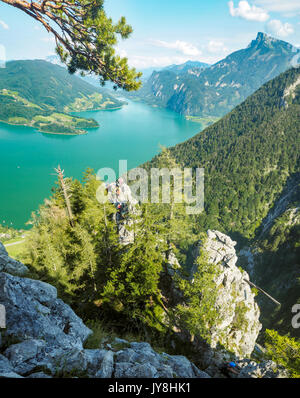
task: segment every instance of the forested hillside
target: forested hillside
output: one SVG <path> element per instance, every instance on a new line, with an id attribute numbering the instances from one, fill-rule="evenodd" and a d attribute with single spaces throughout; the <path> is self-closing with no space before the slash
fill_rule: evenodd
<path id="1" fill-rule="evenodd" d="M 81 134 L 87 132 L 83 129 L 98 127 L 98 123 L 93 120 L 68 115 L 68 113 L 79 111 L 116 108 L 125 104 L 103 91 L 90 85 L 80 78 L 69 74 L 65 68 L 40 60 L 32 61 L 12 61 L 7 63 L 5 68 L 0 69 L 0 120 L 8 123 L 32 126 L 43 132 L 66 134 Z"/>
<path id="2" fill-rule="evenodd" d="M 123 103 L 104 91 L 96 88 L 77 76 L 70 75 L 66 69 L 42 60 L 26 60 L 24 61 L 12 61 L 7 63 L 5 68 L 0 69 L 0 89 L 5 89 L 13 91 L 17 91 L 19 95 L 29 101 L 41 106 L 46 106 L 61 112 L 70 110 L 73 111 L 80 110 L 96 109 L 101 107 L 106 108 L 120 107 Z M 77 109 L 75 103 L 80 99 L 83 105 Z M 83 99 L 90 103 L 85 106 Z M 98 93 L 98 97 L 94 95 Z"/>
<path id="3" fill-rule="evenodd" d="M 293 68 L 266 84 L 244 102 L 219 121 L 186 142 L 173 147 L 170 151 L 180 165 L 186 167 L 205 167 L 205 212 L 196 217 L 196 225 L 198 229 L 215 228 L 221 230 L 237 240 L 244 253 L 240 258 L 240 264 L 247 269 L 254 281 L 280 301 L 283 305 L 277 308 L 268 298 L 259 297 L 263 315 L 264 326 L 275 328 L 283 333 L 297 334 L 297 330 L 291 330 L 291 307 L 299 301 L 299 167 L 300 95 L 300 68 Z M 160 157 L 156 157 L 144 167 L 155 166 Z"/>
<path id="4" fill-rule="evenodd" d="M 280 194 L 289 176 L 296 172 L 299 168 L 299 147 L 300 109 L 299 84 L 300 68 L 293 68 L 267 83 L 248 99 L 219 121 L 187 141 L 172 148 L 171 152 L 181 166 L 194 168 L 199 167 L 205 168 L 205 213 L 200 216 L 198 222 L 199 228 L 218 228 L 237 238 L 253 238 L 262 221 Z M 298 84 L 289 94 L 284 97 L 286 90 L 298 80 Z M 155 157 L 147 166 L 148 167 L 156 161 Z"/>

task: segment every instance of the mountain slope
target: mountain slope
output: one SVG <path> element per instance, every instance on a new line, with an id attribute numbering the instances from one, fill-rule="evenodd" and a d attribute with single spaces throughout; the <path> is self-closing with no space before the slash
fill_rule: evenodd
<path id="1" fill-rule="evenodd" d="M 125 104 L 111 95 L 92 86 L 79 77 L 70 75 L 65 68 L 40 60 L 32 61 L 12 61 L 7 63 L 6 68 L 0 69 L 0 120 L 8 123 L 32 126 L 44 132 L 68 134 L 76 134 L 85 133 L 84 128 L 97 127 L 98 123 L 93 120 L 68 115 L 67 113 L 79 111 L 116 108 Z"/>
<path id="2" fill-rule="evenodd" d="M 84 98 L 91 102 L 90 109 L 94 104 L 94 108 L 99 107 L 108 108 L 122 105 L 122 103 L 109 94 L 87 83 L 82 79 L 76 76 L 69 74 L 65 68 L 50 63 L 42 60 L 27 60 L 25 61 L 12 61 L 7 63 L 6 68 L 0 70 L 0 89 L 6 89 L 18 92 L 20 96 L 31 102 L 54 109 L 58 111 L 71 110 L 76 110 L 75 104 L 77 99 Z M 84 105 L 77 110 L 88 110 Z M 99 97 L 94 95 L 99 93 Z"/>
<path id="3" fill-rule="evenodd" d="M 178 65 L 171 65 L 164 68 L 166 70 L 179 74 L 188 72 L 192 74 L 192 72 L 201 71 L 209 67 L 210 66 L 209 64 L 197 61 L 187 61 L 186 63 Z"/>
<path id="4" fill-rule="evenodd" d="M 283 306 L 276 308 L 275 304 L 259 294 L 259 302 L 263 316 L 261 320 L 265 328 L 272 328 L 296 336 L 300 331 L 292 328 L 292 305 L 300 303 L 299 226 L 299 208 L 300 142 L 299 138 L 300 124 L 300 67 L 289 70 L 267 83 L 240 105 L 219 121 L 191 139 L 170 149 L 171 153 L 182 167 L 205 167 L 205 212 L 195 218 L 195 228 L 203 231 L 209 228 L 218 229 L 234 238 L 243 250 L 239 253 L 240 265 L 247 270 L 255 283 L 281 302 Z M 158 156 L 144 166 L 156 167 L 158 162 Z"/>
<path id="5" fill-rule="evenodd" d="M 137 93 L 133 93 L 132 96 L 143 100 L 151 104 L 166 107 L 184 115 L 205 116 L 222 116 L 244 100 L 263 84 L 300 62 L 300 50 L 295 48 L 290 44 L 283 41 L 274 39 L 262 33 L 258 33 L 257 37 L 246 49 L 240 50 L 231 54 L 223 60 L 205 69 L 191 69 L 184 73 L 180 73 L 172 68 L 158 72 L 154 72 L 145 85 Z"/>
<path id="6" fill-rule="evenodd" d="M 220 229 L 236 237 L 253 238 L 256 231 L 281 193 L 288 177 L 299 169 L 300 92 L 300 68 L 293 68 L 266 84 L 244 102 L 219 121 L 191 139 L 172 148 L 171 152 L 182 167 L 205 167 L 205 206 L 206 212 L 199 217 L 199 225 L 205 229 L 209 228 Z M 155 157 L 147 166 L 153 165 L 158 161 Z M 292 92 L 288 89 L 293 87 Z"/>
<path id="7" fill-rule="evenodd" d="M 281 195 L 274 205 L 263 222 L 260 230 L 251 246 L 243 248 L 239 254 L 240 265 L 248 271 L 251 275 L 252 280 L 257 284 L 261 286 L 282 303 L 281 307 L 277 307 L 271 302 L 263 296 L 258 296 L 258 301 L 262 310 L 263 322 L 266 328 L 273 328 L 277 330 L 282 334 L 290 333 L 294 337 L 299 336 L 299 330 L 291 328 L 292 313 L 291 309 L 296 303 L 300 303 L 300 218 L 299 210 L 300 208 L 300 173 L 296 173 L 288 181 Z"/>

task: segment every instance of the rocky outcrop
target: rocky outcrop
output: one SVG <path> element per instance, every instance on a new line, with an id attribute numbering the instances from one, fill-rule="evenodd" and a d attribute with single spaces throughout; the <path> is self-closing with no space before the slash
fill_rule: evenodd
<path id="1" fill-rule="evenodd" d="M 248 284 L 249 274 L 236 266 L 238 258 L 235 250 L 236 244 L 230 237 L 218 231 L 209 230 L 205 239 L 199 242 L 194 253 L 195 260 L 199 255 L 200 250 L 205 252 L 207 261 L 216 266 L 215 288 L 218 293 L 215 305 L 222 321 L 210 330 L 211 338 L 210 342 L 205 341 L 198 336 L 192 336 L 185 330 L 180 329 L 174 330 L 178 339 L 171 342 L 174 348 L 180 347 L 182 343 L 190 341 L 192 356 L 203 370 L 212 377 L 225 377 L 221 370 L 226 362 L 233 361 L 238 362 L 241 370 L 240 376 L 249 378 L 256 377 L 287 377 L 287 372 L 275 365 L 270 366 L 270 361 L 263 361 L 259 363 L 247 359 L 257 347 L 256 340 L 261 329 L 259 308 L 255 300 L 255 295 Z M 183 297 L 170 282 L 165 284 L 169 286 L 169 290 L 165 287 L 168 297 L 174 305 L 182 303 Z M 198 268 L 196 262 L 191 271 L 190 278 L 192 281 Z M 170 266 L 168 270 L 169 279 L 177 271 Z M 172 264 L 178 265 L 177 261 L 173 259 Z"/>
<path id="2" fill-rule="evenodd" d="M 237 364 L 240 370 L 237 378 L 288 378 L 289 374 L 283 367 L 278 365 L 274 362 L 269 360 L 270 361 L 263 361 L 259 363 L 254 362 L 249 359 L 246 359 L 242 361 L 238 361 Z"/>
<path id="3" fill-rule="evenodd" d="M 114 376 L 118 378 L 138 377 L 145 378 L 171 378 L 175 377 L 192 378 L 209 378 L 208 374 L 201 371 L 184 356 L 174 356 L 164 353 L 160 354 L 156 353 L 148 343 L 129 343 L 123 340 L 124 349 L 119 350 L 115 355 L 115 367 Z"/>
<path id="4" fill-rule="evenodd" d="M 74 347 L 70 348 L 47 345 L 46 341 L 30 339 L 17 344 L 12 345 L 4 351 L 3 355 L 8 359 L 10 365 L 14 372 L 24 377 L 44 377 L 46 375 L 51 377 L 55 376 L 68 377 L 76 376 L 100 378 L 108 378 L 112 377 L 114 364 L 113 357 L 113 352 L 101 349 L 95 349 L 91 350 Z M 36 371 L 42 369 L 42 374 Z"/>
<path id="5" fill-rule="evenodd" d="M 244 357 L 249 356 L 252 352 L 261 327 L 259 320 L 260 313 L 259 308 L 255 300 L 255 295 L 248 284 L 249 276 L 246 272 L 236 267 L 237 257 L 235 249 L 236 242 L 232 241 L 230 237 L 218 231 L 214 231 L 208 230 L 206 242 L 200 242 L 197 253 L 199 253 L 199 249 L 203 247 L 207 254 L 209 262 L 216 265 L 216 270 L 219 271 L 214 281 L 218 292 L 217 299 L 215 304 L 221 319 L 220 323 L 211 330 L 211 347 L 215 348 L 219 343 L 239 357 Z M 196 271 L 198 266 L 194 266 L 192 270 L 193 275 Z"/>
<path id="6" fill-rule="evenodd" d="M 108 199 L 116 208 L 117 212 L 115 216 L 115 221 L 117 225 L 118 229 L 119 237 L 119 243 L 124 246 L 128 245 L 134 242 L 133 220 L 130 218 L 130 214 L 136 214 L 137 212 L 136 205 L 138 204 L 137 200 L 133 196 L 130 187 L 126 183 L 122 177 L 116 182 L 112 183 L 107 186 Z"/>
<path id="7" fill-rule="evenodd" d="M 166 353 L 158 353 L 146 342 L 130 342 L 119 339 L 101 344 L 99 348 L 91 349 L 84 348 L 85 341 L 92 332 L 73 311 L 70 307 L 57 297 L 57 290 L 52 286 L 43 282 L 0 272 L 0 303 L 6 307 L 6 329 L 0 330 L 0 378 L 41 378 L 64 377 L 113 378 L 197 378 L 224 377 L 219 371 L 225 360 L 233 359 L 228 353 L 215 350 L 200 350 L 198 354 L 206 364 L 202 371 L 184 356 L 180 355 L 170 355 Z M 227 275 L 228 280 L 235 281 L 241 281 L 240 276 L 234 267 L 235 260 L 232 240 L 216 231 L 210 231 L 208 234 L 211 259 L 224 267 L 223 276 Z M 258 363 L 243 359 L 238 362 L 241 370 L 239 377 L 286 377 L 286 373 L 275 364 L 270 362 Z M 171 269 L 180 266 L 172 254 L 169 260 Z M 232 288 L 228 286 L 225 295 L 230 294 Z M 243 339 L 238 339 L 242 346 L 246 347 Z M 224 253 L 220 259 L 218 252 Z M 235 280 L 227 268 L 235 275 Z M 227 247 L 225 255 L 222 248 Z"/>
<path id="8" fill-rule="evenodd" d="M 15 276 L 4 273 L 0 273 L 0 303 L 6 307 L 6 335 L 7 339 L 11 337 L 22 340 L 29 339 L 41 339 L 48 344 L 54 347 L 73 347 L 82 348 L 82 344 L 92 332 L 85 326 L 81 320 L 72 310 L 72 309 L 61 300 L 57 298 L 57 292 L 56 288 L 46 283 L 39 281 Z"/>
<path id="9" fill-rule="evenodd" d="M 7 272 L 14 275 L 24 276 L 28 271 L 28 268 L 20 262 L 9 257 L 7 252 L 3 244 L 0 241 L 0 272 Z"/>
<path id="10" fill-rule="evenodd" d="M 166 354 L 157 354 L 148 343 L 139 343 L 135 342 L 131 343 L 125 341 L 121 344 L 125 348 L 121 348 L 119 342 L 110 343 L 111 349 L 85 349 L 56 347 L 48 346 L 46 342 L 42 340 L 36 340 L 30 339 L 17 344 L 12 345 L 4 351 L 4 355 L 0 355 L 0 377 L 21 377 L 40 378 L 57 376 L 68 377 L 111 378 L 160 378 L 164 377 L 171 378 L 177 377 L 196 378 L 209 378 L 208 374 L 201 371 L 184 356 L 173 356 Z"/>
<path id="11" fill-rule="evenodd" d="M 296 94 L 295 92 L 297 88 L 300 84 L 300 77 L 298 77 L 296 81 L 284 90 L 283 96 L 282 96 L 280 105 L 287 109 L 289 105 L 288 100 L 290 98 L 293 100 L 295 98 Z M 299 53 L 298 55 L 298 60 L 299 58 Z M 297 67 L 299 66 L 298 64 Z"/>
<path id="12" fill-rule="evenodd" d="M 268 213 L 264 220 L 262 221 L 261 228 L 258 238 L 259 240 L 265 238 L 266 233 L 268 232 L 278 217 L 279 217 L 285 212 L 286 212 L 291 203 L 298 200 L 299 201 L 300 174 L 300 173 L 296 173 L 296 174 L 290 177 L 287 182 L 280 196 Z"/>
<path id="13" fill-rule="evenodd" d="M 6 329 L 0 330 L 0 378 L 19 378 L 23 377 L 34 378 L 65 377 L 118 378 L 182 377 L 197 378 L 209 377 L 206 373 L 201 371 L 185 357 L 165 354 L 157 354 L 148 343 L 132 343 L 118 339 L 105 347 L 100 347 L 96 349 L 84 349 L 84 343 L 92 331 L 86 327 L 80 318 L 75 314 L 71 308 L 58 298 L 56 288 L 43 282 L 0 272 L 0 303 L 6 307 Z"/>

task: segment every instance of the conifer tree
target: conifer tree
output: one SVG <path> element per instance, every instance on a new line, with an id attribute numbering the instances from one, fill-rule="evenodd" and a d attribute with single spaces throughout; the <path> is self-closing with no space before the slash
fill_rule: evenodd
<path id="1" fill-rule="evenodd" d="M 92 303 L 99 299 L 106 280 L 107 270 L 118 262 L 119 251 L 117 230 L 112 216 L 115 210 L 111 204 L 100 204 L 96 198 L 96 192 L 101 182 L 97 181 L 96 177 L 90 169 L 84 175 L 84 186 L 77 180 L 68 179 L 69 188 L 72 193 L 71 200 L 72 211 L 74 223 L 70 225 L 65 206 L 64 198 L 59 185 L 54 190 L 51 200 L 46 200 L 44 205 L 40 206 L 39 213 L 32 216 L 33 227 L 30 233 L 27 244 L 31 257 L 32 266 L 38 273 L 50 278 L 54 285 L 58 287 L 61 295 L 68 294 L 68 299 L 78 303 L 83 302 Z"/>
<path id="2" fill-rule="evenodd" d="M 160 217 L 159 223 L 164 226 L 163 230 L 165 231 L 160 238 L 165 239 L 168 245 L 168 250 L 172 250 L 179 258 L 181 263 L 185 261 L 185 257 L 184 252 L 187 252 L 189 246 L 197 239 L 194 233 L 193 228 L 192 216 L 187 215 L 186 208 L 186 204 L 184 200 L 183 183 L 183 169 L 177 164 L 175 159 L 173 158 L 169 149 L 162 147 L 160 156 L 156 158 L 156 160 L 152 166 L 160 170 L 165 169 L 170 172 L 170 199 L 169 203 L 162 203 L 162 197 L 163 179 L 159 182 L 159 187 L 150 187 L 151 190 L 159 196 L 159 203 L 152 203 L 149 208 L 149 210 L 153 215 L 153 217 Z M 178 176 L 175 172 L 173 177 L 171 172 L 175 170 L 181 171 Z M 158 188 L 159 192 L 157 193 L 156 192 Z"/>
<path id="3" fill-rule="evenodd" d="M 296 378 L 300 378 L 300 342 L 295 339 L 288 336 L 289 335 L 283 336 L 279 335 L 275 330 L 269 330 L 267 329 L 265 333 L 265 345 L 267 350 L 266 354 L 268 358 L 285 367 L 290 373 L 291 377 Z"/>
<path id="4" fill-rule="evenodd" d="M 184 304 L 179 304 L 175 310 L 175 316 L 177 324 L 182 328 L 189 331 L 192 336 L 199 336 L 209 342 L 211 337 L 211 329 L 221 321 L 220 316 L 216 307 L 215 306 L 217 294 L 215 279 L 220 271 L 215 264 L 208 262 L 206 253 L 203 248 L 202 248 L 196 262 L 197 266 L 197 270 L 193 276 L 193 280 L 181 279 L 177 280 L 179 287 L 182 291 L 184 296 Z M 201 236 L 203 242 L 205 242 L 205 237 L 203 233 Z"/>
<path id="5" fill-rule="evenodd" d="M 162 319 L 164 311 L 161 294 L 159 287 L 159 281 L 165 258 L 164 254 L 167 249 L 167 244 L 161 237 L 161 233 L 164 228 L 160 223 L 158 218 L 154 218 L 152 213 L 149 212 L 149 204 L 142 205 L 138 214 L 134 219 L 132 226 L 135 231 L 135 238 L 132 244 L 124 247 L 119 266 L 111 268 L 102 296 L 105 303 L 109 306 L 123 314 L 137 326 L 142 324 L 154 327 L 159 329 L 163 328 Z"/>

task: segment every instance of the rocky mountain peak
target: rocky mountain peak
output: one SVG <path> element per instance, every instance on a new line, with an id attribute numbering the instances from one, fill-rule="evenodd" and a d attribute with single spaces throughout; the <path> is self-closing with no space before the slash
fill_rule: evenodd
<path id="1" fill-rule="evenodd" d="M 262 32 L 258 32 L 257 36 L 255 40 L 257 42 L 264 42 L 262 41 L 268 42 L 269 39 L 271 39 L 271 36 L 267 35 L 267 34 Z"/>
<path id="2" fill-rule="evenodd" d="M 272 50 L 277 47 L 279 49 L 291 50 L 293 47 L 291 44 L 282 40 L 277 39 L 267 34 L 262 32 L 258 32 L 256 39 L 252 41 L 248 47 L 249 48 L 255 48 L 255 49 L 263 47 Z"/>

